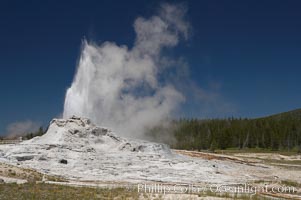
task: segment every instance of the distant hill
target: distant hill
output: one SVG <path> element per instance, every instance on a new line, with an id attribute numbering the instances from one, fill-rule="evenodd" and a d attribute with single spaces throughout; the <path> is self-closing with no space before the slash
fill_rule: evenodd
<path id="1" fill-rule="evenodd" d="M 290 111 L 277 114 L 265 117 L 263 118 L 268 118 L 277 120 L 286 119 L 297 119 L 301 120 L 301 109 L 296 109 L 291 111 Z"/>

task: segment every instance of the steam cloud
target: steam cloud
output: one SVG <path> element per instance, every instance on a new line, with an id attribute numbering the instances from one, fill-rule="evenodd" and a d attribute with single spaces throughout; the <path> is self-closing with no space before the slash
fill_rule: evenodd
<path id="1" fill-rule="evenodd" d="M 82 51 L 76 75 L 72 84 L 66 93 L 63 116 L 66 118 L 72 115 L 82 116 L 90 118 L 96 124 L 113 128 L 119 134 L 134 137 L 140 137 L 146 127 L 150 127 L 157 124 L 176 110 L 179 104 L 185 100 L 184 95 L 165 79 L 163 74 L 165 69 L 163 62 L 166 58 L 162 56 L 162 49 L 176 46 L 181 38 L 188 38 L 189 23 L 185 21 L 185 17 L 186 9 L 182 6 L 177 5 L 163 4 L 160 9 L 157 15 L 147 19 L 140 17 L 135 20 L 134 27 L 136 34 L 135 45 L 130 49 L 126 46 L 119 46 L 111 42 L 106 42 L 100 45 L 85 41 L 83 43 Z"/>
<path id="2" fill-rule="evenodd" d="M 31 121 L 32 120 L 28 120 L 24 121 L 14 122 L 8 125 L 6 129 L 6 137 L 9 138 L 14 138 L 25 135 L 26 134 L 30 132 L 33 132 L 38 130 L 41 125 L 39 123 Z"/>

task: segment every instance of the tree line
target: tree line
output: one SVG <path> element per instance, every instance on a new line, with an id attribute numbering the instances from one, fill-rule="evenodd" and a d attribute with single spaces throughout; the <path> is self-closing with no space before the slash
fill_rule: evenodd
<path id="1" fill-rule="evenodd" d="M 32 139 L 32 138 L 37 136 L 41 136 L 46 133 L 47 130 L 44 130 L 43 127 L 40 127 L 37 131 L 26 133 L 22 136 L 22 138 L 27 140 Z"/>
<path id="2" fill-rule="evenodd" d="M 199 120 L 201 119 L 185 119 L 173 120 L 170 126 L 166 127 L 162 126 L 156 127 L 148 131 L 147 135 L 155 141 L 167 143 L 173 148 L 191 150 L 210 150 L 235 148 L 235 149 L 258 148 L 274 150 L 291 151 L 293 150 L 301 152 L 301 115 L 298 116 L 285 114 L 286 115 L 276 115 L 271 117 L 256 119 L 243 119 L 239 118 L 217 119 Z"/>

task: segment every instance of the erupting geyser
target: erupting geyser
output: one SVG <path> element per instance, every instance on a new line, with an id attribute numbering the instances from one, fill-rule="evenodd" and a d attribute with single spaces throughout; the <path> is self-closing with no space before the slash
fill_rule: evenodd
<path id="1" fill-rule="evenodd" d="M 133 137 L 141 136 L 145 128 L 156 125 L 164 118 L 168 117 L 178 106 L 184 100 L 184 96 L 162 75 L 170 66 L 166 63 L 170 63 L 166 57 L 162 60 L 161 50 L 165 47 L 172 47 L 178 44 L 180 37 L 187 38 L 189 25 L 184 19 L 186 10 L 181 7 L 167 4 L 163 4 L 157 16 L 147 19 L 139 17 L 135 21 L 134 26 L 136 34 L 136 38 L 134 46 L 131 49 L 126 46 L 119 46 L 112 42 L 106 42 L 100 45 L 84 41 L 81 55 L 76 74 L 73 82 L 66 94 L 63 117 L 67 118 L 73 115 L 81 116 L 89 118 L 97 124 L 113 128 L 118 134 L 122 134 Z"/>

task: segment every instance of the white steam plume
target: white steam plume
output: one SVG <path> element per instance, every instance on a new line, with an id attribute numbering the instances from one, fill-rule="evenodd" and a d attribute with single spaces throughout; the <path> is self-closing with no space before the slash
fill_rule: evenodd
<path id="1" fill-rule="evenodd" d="M 166 47 L 172 47 L 178 44 L 180 37 L 187 38 L 189 25 L 184 19 L 185 15 L 186 9 L 181 6 L 163 4 L 158 15 L 147 19 L 139 17 L 135 21 L 134 26 L 136 34 L 135 45 L 130 49 L 126 46 L 119 46 L 111 42 L 106 42 L 101 45 L 92 44 L 84 40 L 81 56 L 76 74 L 73 82 L 66 94 L 64 109 L 64 117 L 66 118 L 72 115 L 83 116 L 92 119 L 96 124 L 113 128 L 117 133 L 133 137 L 141 137 L 145 128 L 153 126 L 157 124 L 162 120 L 167 117 L 177 108 L 180 103 L 184 101 L 184 97 L 172 84 L 165 80 L 162 74 L 165 68 L 161 66 L 162 55 L 161 50 Z"/>

